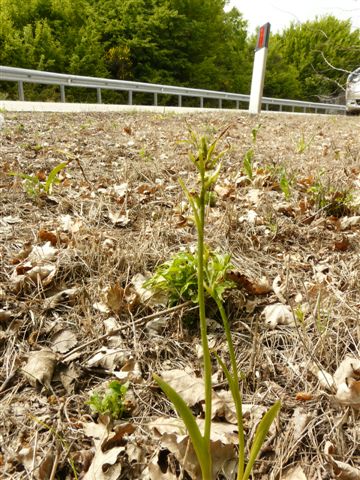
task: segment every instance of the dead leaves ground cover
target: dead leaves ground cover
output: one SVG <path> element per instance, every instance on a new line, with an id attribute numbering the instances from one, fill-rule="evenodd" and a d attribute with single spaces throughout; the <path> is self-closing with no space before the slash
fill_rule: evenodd
<path id="1" fill-rule="evenodd" d="M 177 179 L 181 176 L 188 185 L 195 180 L 184 141 L 190 129 L 211 137 L 231 124 L 224 142 L 229 147 L 217 187 L 209 202 L 207 240 L 212 248 L 231 253 L 234 267 L 228 277 L 238 285 L 226 299 L 242 378 L 245 435 L 250 439 L 265 410 L 279 398 L 283 407 L 262 451 L 254 473 L 256 479 L 360 479 L 360 321 L 360 124 L 359 119 L 336 116 L 264 115 L 256 118 L 238 113 L 207 113 L 190 115 L 128 114 L 5 114 L 1 132 L 0 281 L 0 466 L 2 478 L 67 479 L 154 479 L 199 478 L 199 472 L 185 432 L 164 395 L 155 387 L 151 373 L 161 373 L 184 397 L 202 422 L 201 354 L 196 306 L 188 303 L 169 309 L 165 297 L 152 297 L 141 285 L 159 264 L 181 250 L 192 250 L 196 234 Z M 236 460 L 236 424 L 232 402 L 222 374 L 214 359 L 214 423 L 212 442 L 218 479 L 232 478 Z M 114 380 L 128 384 L 122 420 L 96 415 L 87 403 L 93 392 L 102 392 Z M 50 192 L 26 193 L 26 180 L 9 174 L 22 172 L 44 182 L 54 167 L 68 161 Z M 225 339 L 215 311 L 209 304 L 209 339 L 212 350 L 227 361 Z M 254 150 L 246 169 L 242 163 L 247 150 Z M 260 125 L 255 143 L 251 131 Z"/>

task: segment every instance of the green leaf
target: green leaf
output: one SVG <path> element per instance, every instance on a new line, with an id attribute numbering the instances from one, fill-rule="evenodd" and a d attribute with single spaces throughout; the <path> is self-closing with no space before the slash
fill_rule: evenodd
<path id="1" fill-rule="evenodd" d="M 56 182 L 57 178 L 56 177 L 59 172 L 65 168 L 68 164 L 68 162 L 63 162 L 54 167 L 53 169 L 48 176 L 44 186 L 44 190 L 47 194 L 51 193 L 52 185 Z"/>
<path id="2" fill-rule="evenodd" d="M 281 407 L 280 401 L 277 401 L 266 413 L 260 422 L 256 430 L 253 441 L 249 456 L 249 460 L 243 477 L 241 480 L 247 480 L 249 477 L 252 470 L 254 464 L 257 458 L 261 448 L 264 442 L 271 425 L 278 413 Z"/>
<path id="3" fill-rule="evenodd" d="M 153 373 L 153 377 L 163 391 L 172 403 L 181 419 L 182 419 L 187 429 L 198 460 L 201 467 L 203 479 L 212 479 L 211 468 L 211 463 L 207 446 L 194 417 L 190 409 L 180 395 L 166 382 L 159 376 Z"/>

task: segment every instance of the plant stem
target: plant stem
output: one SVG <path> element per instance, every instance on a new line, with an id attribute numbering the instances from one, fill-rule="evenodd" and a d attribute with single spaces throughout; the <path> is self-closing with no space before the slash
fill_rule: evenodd
<path id="1" fill-rule="evenodd" d="M 230 329 L 227 315 L 221 300 L 216 295 L 212 295 L 215 300 L 222 319 L 228 345 L 233 381 L 230 385 L 231 390 L 234 401 L 237 417 L 238 431 L 239 453 L 238 465 L 237 480 L 243 480 L 245 457 L 245 447 L 242 412 L 242 400 L 239 388 L 239 377 L 237 367 L 235 352 Z"/>
<path id="2" fill-rule="evenodd" d="M 204 365 L 205 395 L 205 416 L 204 439 L 204 443 L 208 451 L 209 459 L 209 471 L 212 471 L 210 448 L 211 418 L 212 400 L 211 360 L 207 337 L 206 313 L 205 308 L 204 277 L 204 236 L 205 214 L 205 172 L 200 170 L 201 188 L 199 202 L 199 222 L 197 222 L 198 243 L 198 296 L 201 336 L 203 353 Z M 209 480 L 204 475 L 203 471 L 203 480 Z"/>

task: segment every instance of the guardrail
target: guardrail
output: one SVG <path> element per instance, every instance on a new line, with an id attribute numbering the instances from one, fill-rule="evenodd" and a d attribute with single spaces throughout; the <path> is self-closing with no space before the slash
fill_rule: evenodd
<path id="1" fill-rule="evenodd" d="M 128 92 L 128 104 L 133 106 L 133 94 L 137 92 L 150 93 L 154 95 L 154 105 L 158 105 L 159 95 L 173 95 L 178 97 L 178 105 L 180 108 L 184 97 L 192 97 L 199 98 L 199 104 L 200 108 L 204 108 L 204 99 L 213 99 L 218 100 L 218 105 L 221 109 L 223 100 L 235 102 L 235 108 L 239 108 L 241 103 L 249 103 L 250 95 L 208 90 L 129 81 L 63 74 L 4 66 L 0 66 L 0 81 L 9 81 L 18 83 L 18 92 L 19 100 L 25 101 L 24 88 L 24 83 L 42 84 L 51 85 L 58 85 L 60 89 L 60 102 L 66 102 L 65 87 L 82 87 L 96 89 L 97 95 L 97 103 L 102 103 L 102 90 L 116 90 Z M 345 113 L 345 105 L 322 103 L 264 97 L 262 99 L 262 105 L 267 111 L 273 106 L 278 106 L 281 112 L 284 107 L 289 109 L 294 112 L 298 110 L 307 111 L 312 111 L 315 113 Z"/>

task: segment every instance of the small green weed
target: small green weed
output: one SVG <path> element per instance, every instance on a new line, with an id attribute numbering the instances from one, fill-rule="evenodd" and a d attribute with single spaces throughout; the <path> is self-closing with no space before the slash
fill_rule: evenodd
<path id="1" fill-rule="evenodd" d="M 321 172 L 315 182 L 308 188 L 307 192 L 318 209 L 323 211 L 330 216 L 340 217 L 349 213 L 353 196 L 349 188 L 342 189 L 338 189 L 324 180 L 323 176 L 325 172 Z"/>
<path id="2" fill-rule="evenodd" d="M 117 419 L 122 418 L 126 410 L 124 402 L 125 398 L 128 388 L 129 383 L 122 384 L 117 381 L 112 381 L 103 395 L 101 395 L 97 392 L 93 393 L 87 403 L 90 407 L 93 412 L 101 414 L 109 414 L 112 418 Z"/>
<path id="3" fill-rule="evenodd" d="M 257 126 L 252 129 L 252 142 L 253 146 L 247 150 L 244 156 L 243 163 L 243 167 L 246 174 L 250 180 L 253 180 L 254 175 L 253 164 L 254 153 L 255 154 L 254 148 L 257 138 L 258 133 L 261 127 L 261 124 L 258 124 Z"/>
<path id="4" fill-rule="evenodd" d="M 303 132 L 302 132 L 300 137 L 297 143 L 296 151 L 300 154 L 302 153 L 309 148 L 313 141 L 315 136 L 315 134 L 311 136 L 311 138 L 307 141 Z"/>
<path id="5" fill-rule="evenodd" d="M 281 189 L 284 195 L 286 200 L 289 200 L 291 196 L 291 188 L 290 186 L 291 182 L 284 168 L 282 168 L 280 173 L 279 180 L 280 189 Z"/>
<path id="6" fill-rule="evenodd" d="M 68 164 L 68 162 L 63 162 L 54 167 L 45 180 L 46 181 L 41 181 L 37 175 L 30 175 L 23 173 L 12 172 L 8 174 L 12 176 L 18 177 L 24 180 L 24 189 L 28 195 L 36 197 L 42 194 L 48 195 L 52 193 L 53 186 L 60 183 L 58 175 Z"/>
<path id="7" fill-rule="evenodd" d="M 243 161 L 243 166 L 246 174 L 250 180 L 253 180 L 253 162 L 254 152 L 253 148 L 251 148 L 245 153 Z"/>

